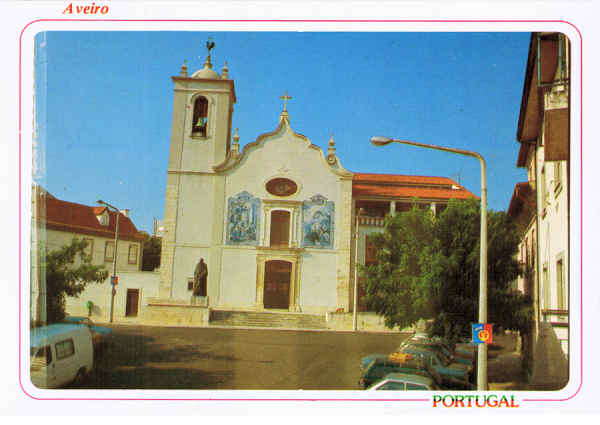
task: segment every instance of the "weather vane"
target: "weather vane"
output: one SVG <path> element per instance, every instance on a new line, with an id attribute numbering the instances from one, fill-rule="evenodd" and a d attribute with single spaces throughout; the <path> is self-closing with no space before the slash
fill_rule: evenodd
<path id="1" fill-rule="evenodd" d="M 207 43 L 206 41 L 206 46 L 208 51 L 208 55 L 210 55 L 210 51 L 215 47 L 215 42 L 210 40 L 213 38 L 211 37 L 209 37 Z"/>

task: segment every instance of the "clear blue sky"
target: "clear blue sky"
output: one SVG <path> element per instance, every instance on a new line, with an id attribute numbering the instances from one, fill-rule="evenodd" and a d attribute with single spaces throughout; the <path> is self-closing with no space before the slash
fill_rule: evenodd
<path id="1" fill-rule="evenodd" d="M 478 151 L 486 158 L 488 169 L 488 208 L 506 211 L 515 183 L 526 180 L 525 170 L 515 168 L 519 144 L 515 139 L 527 57 L 529 33 L 441 33 L 169 32 L 72 32 L 42 32 L 36 37 L 37 118 L 44 155 L 44 172 L 36 180 L 58 199 L 92 205 L 100 198 L 120 208 L 129 208 L 137 229 L 152 232 L 153 218 L 163 218 L 173 102 L 173 84 L 170 77 L 179 74 L 183 60 L 187 58 L 189 74 L 202 67 L 206 54 L 205 44 L 209 35 L 217 43 L 212 53 L 213 66 L 219 73 L 227 60 L 230 78 L 234 79 L 237 98 L 232 126 L 239 129 L 241 146 L 276 128 L 282 107 L 280 97 L 286 89 L 293 99 L 288 102 L 292 128 L 326 151 L 331 132 L 335 136 L 338 158 L 349 171 L 452 177 L 473 192 L 480 195 L 480 170 L 476 159 L 400 145 L 375 148 L 368 142 L 374 134 Z"/>

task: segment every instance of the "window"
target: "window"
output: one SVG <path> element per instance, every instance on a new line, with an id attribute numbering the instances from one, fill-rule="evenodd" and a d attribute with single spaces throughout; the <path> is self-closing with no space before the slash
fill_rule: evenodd
<path id="1" fill-rule="evenodd" d="M 399 382 L 391 381 L 384 384 L 377 389 L 378 390 L 404 390 L 405 386 L 403 382 Z"/>
<path id="2" fill-rule="evenodd" d="M 376 256 L 377 254 L 377 250 L 376 246 L 372 243 L 372 238 L 370 241 L 369 235 L 366 235 L 365 247 L 365 265 L 369 265 L 376 264 L 377 260 Z"/>
<path id="3" fill-rule="evenodd" d="M 137 264 L 138 250 L 138 246 L 135 244 L 131 244 L 129 245 L 128 258 L 128 263 L 131 264 Z"/>
<path id="4" fill-rule="evenodd" d="M 85 238 L 83 239 L 87 244 L 84 250 L 84 254 L 92 259 L 93 257 L 93 239 L 89 238 Z"/>
<path id="5" fill-rule="evenodd" d="M 418 390 L 425 391 L 430 390 L 425 386 L 408 382 L 406 384 L 406 390 Z"/>
<path id="6" fill-rule="evenodd" d="M 282 246 L 287 247 L 289 244 L 290 216 L 290 213 L 287 211 L 276 210 L 271 213 L 271 221 L 270 242 L 270 246 L 276 247 L 277 246 Z"/>
<path id="7" fill-rule="evenodd" d="M 562 177 L 562 165 L 560 161 L 555 161 L 554 164 L 554 188 L 555 192 L 559 191 L 561 187 Z"/>
<path id="8" fill-rule="evenodd" d="M 71 339 L 59 342 L 55 345 L 57 360 L 63 359 L 68 357 L 74 355 L 74 344 L 72 339 Z"/>
<path id="9" fill-rule="evenodd" d="M 546 207 L 548 203 L 548 196 L 547 192 L 546 183 L 545 168 L 542 168 L 541 173 L 541 185 L 540 183 L 541 189 L 542 212 L 543 215 L 545 215 Z"/>
<path id="10" fill-rule="evenodd" d="M 109 215 L 107 211 L 105 210 L 102 214 L 97 216 L 97 218 L 100 224 L 104 226 L 108 226 L 109 224 Z"/>
<path id="11" fill-rule="evenodd" d="M 114 241 L 106 241 L 105 243 L 104 260 L 105 262 L 109 262 L 113 261 L 114 257 Z"/>
<path id="12" fill-rule="evenodd" d="M 567 308 L 566 296 L 565 295 L 564 272 L 563 262 L 562 258 L 557 261 L 556 267 L 557 279 L 557 297 L 558 309 L 563 310 Z"/>
<path id="13" fill-rule="evenodd" d="M 200 96 L 195 100 L 194 105 L 192 127 L 192 134 L 198 136 L 206 137 L 207 133 L 207 124 L 208 102 L 205 97 Z"/>

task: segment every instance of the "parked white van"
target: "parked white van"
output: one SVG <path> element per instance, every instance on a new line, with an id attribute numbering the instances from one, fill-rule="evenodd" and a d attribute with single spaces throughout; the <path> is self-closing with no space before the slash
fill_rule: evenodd
<path id="1" fill-rule="evenodd" d="M 31 329 L 30 334 L 30 358 L 31 362 L 30 373 L 32 383 L 39 388 L 58 388 L 74 381 L 82 381 L 93 369 L 94 359 L 92 337 L 90 330 L 87 326 L 60 323 Z"/>

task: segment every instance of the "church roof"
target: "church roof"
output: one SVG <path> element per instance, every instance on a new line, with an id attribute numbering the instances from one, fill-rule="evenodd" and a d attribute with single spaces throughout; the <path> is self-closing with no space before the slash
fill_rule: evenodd
<path id="1" fill-rule="evenodd" d="M 358 173 L 354 173 L 353 182 L 353 197 L 378 197 L 401 198 L 440 199 L 440 200 L 478 198 L 478 197 L 451 179 L 443 177 L 419 176 L 415 176 L 388 174 Z"/>
<path id="2" fill-rule="evenodd" d="M 52 196 L 44 196 L 45 204 L 46 228 L 48 229 L 109 238 L 114 238 L 116 219 L 116 212 L 111 211 L 104 207 L 89 206 L 65 201 L 57 199 Z M 119 212 L 119 240 L 128 240 L 132 241 L 143 240 L 143 236 L 139 232 L 129 217 Z M 101 225 L 96 216 L 103 213 L 106 209 L 109 214 L 109 226 Z"/>

